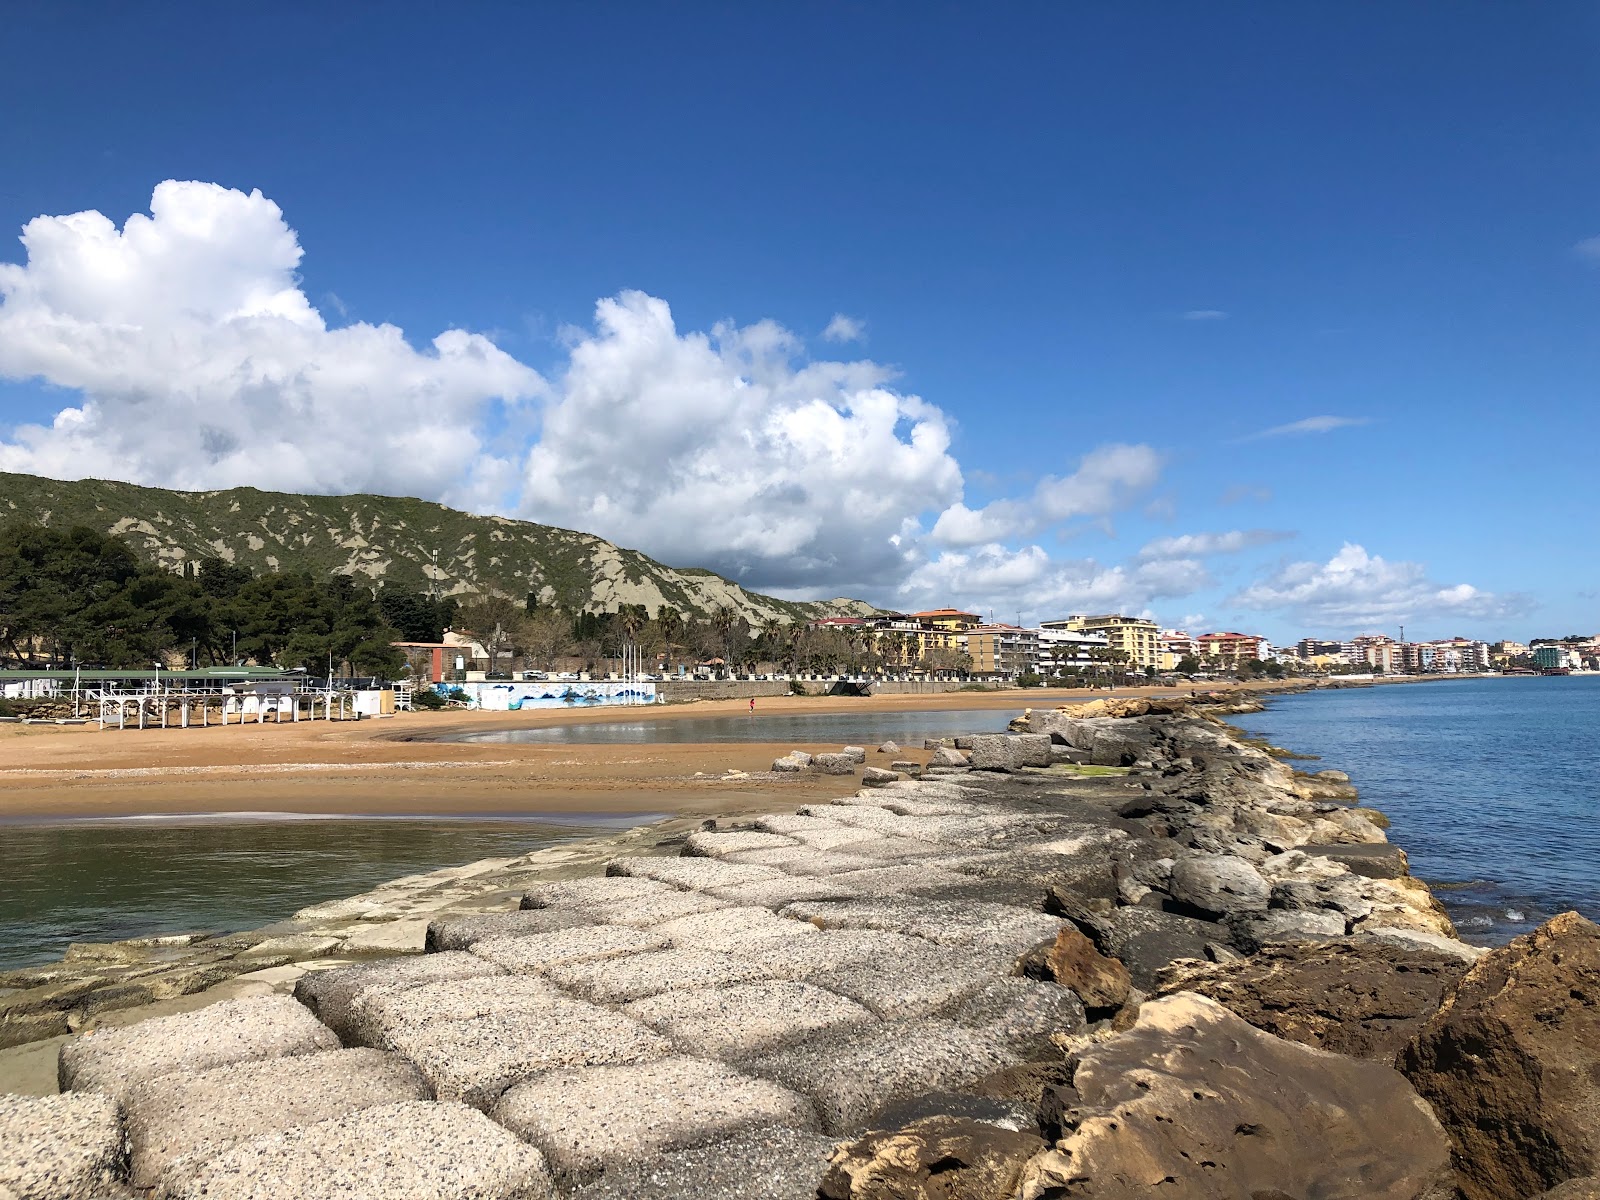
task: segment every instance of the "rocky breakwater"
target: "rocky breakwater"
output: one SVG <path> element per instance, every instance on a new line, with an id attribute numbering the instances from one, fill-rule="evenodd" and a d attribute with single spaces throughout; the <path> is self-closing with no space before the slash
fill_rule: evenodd
<path id="1" fill-rule="evenodd" d="M 1028 715 L 1049 731 L 973 737 L 936 750 L 942 776 L 888 781 L 796 812 L 701 829 L 675 844 L 637 842 L 598 873 L 528 880 L 529 863 L 473 873 L 482 911 L 464 912 L 444 879 L 413 887 L 412 921 L 431 904 L 421 953 L 299 973 L 292 995 L 252 997 L 73 1038 L 60 1049 L 60 1097 L 0 1099 L 0 1196 L 336 1197 L 808 1200 L 1033 1200 L 1069 1196 L 1433 1200 L 1486 1194 L 1462 1174 L 1465 1138 L 1484 1121 L 1468 1107 L 1473 1037 L 1500 1036 L 1504 1077 L 1551 1070 L 1552 1038 L 1501 1036 L 1531 1011 L 1512 995 L 1524 979 L 1555 990 L 1561 1030 L 1587 1036 L 1589 984 L 1567 928 L 1507 965 L 1461 944 L 1400 858 L 1350 852 L 1386 843 L 1337 778 L 1311 783 L 1194 712 L 1145 713 L 1118 718 Z M 1588 1172 L 1581 1116 L 1517 1188 L 1557 1184 Z M 1418 987 L 1342 1016 L 1342 996 L 1417 966 Z M 1581 1061 L 1549 1096 L 1583 1106 L 1596 1073 Z M 1516 1090 L 1491 1119 L 1510 1130 L 1538 1087 Z M 321 921 L 370 910 L 371 897 L 322 908 Z M 1298 979 L 1280 1010 L 1267 1000 L 1273 977 Z M 1472 1154 L 1519 1153 L 1491 1132 Z"/>

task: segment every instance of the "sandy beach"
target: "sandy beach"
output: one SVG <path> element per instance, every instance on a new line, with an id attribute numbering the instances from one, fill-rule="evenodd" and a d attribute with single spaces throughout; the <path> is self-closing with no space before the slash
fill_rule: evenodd
<path id="1" fill-rule="evenodd" d="M 748 700 L 738 699 L 624 709 L 407 713 L 391 719 L 198 729 L 100 730 L 92 726 L 11 725 L 0 728 L 0 820 L 255 812 L 327 813 L 666 813 L 683 816 L 762 809 L 831 795 L 838 788 L 828 777 L 810 774 L 777 778 L 765 774 L 773 759 L 795 747 L 791 742 L 625 745 L 480 743 L 437 740 L 466 733 L 647 719 L 655 722 L 747 714 Z M 978 709 L 1016 711 L 1108 695 L 1104 692 L 1017 689 L 925 695 L 761 698 L 758 716 Z M 1116 695 L 1171 694 L 1171 689 L 1118 689 Z M 763 775 L 756 779 L 723 779 L 735 771 Z"/>

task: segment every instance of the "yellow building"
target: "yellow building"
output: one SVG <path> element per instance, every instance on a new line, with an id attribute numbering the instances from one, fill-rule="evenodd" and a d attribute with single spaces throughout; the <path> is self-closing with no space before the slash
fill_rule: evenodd
<path id="1" fill-rule="evenodd" d="M 1161 637 L 1159 627 L 1153 622 L 1145 619 L 1122 615 L 1079 616 L 1068 617 L 1064 625 L 1069 631 L 1101 634 L 1106 637 L 1108 648 L 1114 652 L 1120 651 L 1126 656 L 1124 661 L 1131 667 L 1141 670 L 1148 667 L 1159 668 L 1161 664 Z"/>

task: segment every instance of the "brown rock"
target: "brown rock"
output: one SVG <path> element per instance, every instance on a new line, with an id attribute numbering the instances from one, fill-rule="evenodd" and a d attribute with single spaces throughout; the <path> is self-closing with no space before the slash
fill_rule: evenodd
<path id="1" fill-rule="evenodd" d="M 1328 942 L 1270 943 L 1253 957 L 1224 963 L 1180 962 L 1165 968 L 1157 978 L 1156 995 L 1192 991 L 1213 999 L 1255 1027 L 1282 1038 L 1339 1054 L 1393 1065 L 1398 1053 L 1440 1006 L 1468 968 L 1458 958 L 1434 949 L 1346 939 Z"/>
<path id="2" fill-rule="evenodd" d="M 1105 1200 L 1133 1200 L 1158 1194 L 1163 1200 L 1288 1200 L 1444 1200 L 1453 1194 L 1449 1141 L 1430 1111 L 1398 1072 L 1384 1066 L 1318 1051 L 1259 1032 L 1205 996 L 1182 993 L 1146 1002 L 1133 1029 L 1083 1052 L 1073 1083 L 1079 1107 L 1062 1116 L 1062 1141 L 1027 1164 L 1020 1193 L 1024 1200 L 1082 1196 Z"/>
<path id="3" fill-rule="evenodd" d="M 964 1118 L 931 1117 L 890 1132 L 876 1132 L 836 1150 L 817 1193 L 828 1200 L 1012 1200 L 1026 1162 L 1046 1146 L 1038 1136 Z"/>
<path id="4" fill-rule="evenodd" d="M 1595 1174 L 1600 1167 L 1600 927 L 1570 911 L 1478 960 L 1453 994 L 1401 1054 L 1399 1066 L 1431 1103 L 1454 1142 L 1462 1190 L 1469 1200 L 1494 1200 L 1530 1196 L 1577 1177 Z"/>
<path id="5" fill-rule="evenodd" d="M 1535 1197 L 1531 1200 L 1600 1200 L 1600 1177 L 1589 1176 L 1581 1178 L 1573 1179 Z"/>
<path id="6" fill-rule="evenodd" d="M 1132 982 L 1127 968 L 1118 960 L 1102 955 L 1085 935 L 1070 924 L 1064 924 L 1053 942 L 1044 943 L 1028 955 L 1024 963 L 1024 972 L 1032 978 L 1051 980 L 1076 992 L 1087 1009 L 1119 1009 L 1128 998 Z"/>

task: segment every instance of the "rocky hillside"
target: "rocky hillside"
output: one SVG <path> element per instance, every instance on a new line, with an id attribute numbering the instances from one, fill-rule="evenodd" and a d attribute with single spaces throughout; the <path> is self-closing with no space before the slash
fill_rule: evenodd
<path id="1" fill-rule="evenodd" d="M 670 567 L 592 535 L 523 521 L 472 515 L 426 501 L 374 495 L 324 496 L 267 492 L 248 487 L 206 492 L 184 492 L 99 480 L 65 481 L 0 472 L 0 521 L 13 516 L 50 525 L 86 525 L 121 537 L 149 560 L 175 567 L 187 560 L 214 556 L 261 571 L 290 570 L 348 574 L 420 591 L 431 584 L 443 594 L 493 589 L 518 598 L 536 592 L 543 603 L 611 610 L 624 603 L 673 606 L 687 614 L 703 615 L 729 605 L 753 621 L 874 612 L 870 604 L 846 599 L 819 603 L 795 603 L 752 592 L 706 569 Z"/>

